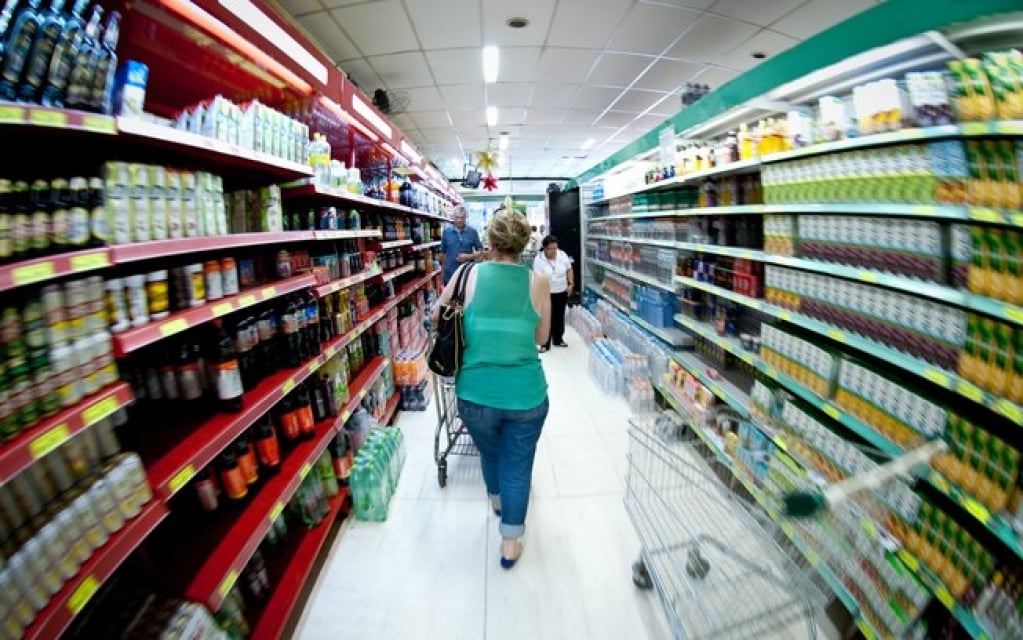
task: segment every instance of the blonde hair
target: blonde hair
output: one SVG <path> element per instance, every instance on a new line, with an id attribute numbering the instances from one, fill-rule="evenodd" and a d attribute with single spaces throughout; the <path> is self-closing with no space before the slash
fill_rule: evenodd
<path id="1" fill-rule="evenodd" d="M 511 209 L 502 209 L 491 218 L 487 231 L 490 247 L 501 254 L 510 255 L 520 255 L 530 240 L 531 230 L 526 217 Z"/>

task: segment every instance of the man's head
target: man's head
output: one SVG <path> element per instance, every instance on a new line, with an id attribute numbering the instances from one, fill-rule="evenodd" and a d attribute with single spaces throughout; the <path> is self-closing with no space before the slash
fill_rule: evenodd
<path id="1" fill-rule="evenodd" d="M 466 227 L 467 212 L 464 206 L 459 205 L 454 208 L 453 215 L 453 223 L 456 229 L 460 231 Z"/>

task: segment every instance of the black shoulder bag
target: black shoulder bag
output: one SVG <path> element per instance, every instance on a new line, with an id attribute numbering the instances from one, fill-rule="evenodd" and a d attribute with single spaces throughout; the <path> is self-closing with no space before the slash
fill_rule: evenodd
<path id="1" fill-rule="evenodd" d="M 443 377 L 453 377 L 460 369 L 466 344 L 463 323 L 465 293 L 468 276 L 475 263 L 468 263 L 459 273 L 451 299 L 441 306 L 435 340 L 428 359 L 428 367 L 436 374 Z"/>

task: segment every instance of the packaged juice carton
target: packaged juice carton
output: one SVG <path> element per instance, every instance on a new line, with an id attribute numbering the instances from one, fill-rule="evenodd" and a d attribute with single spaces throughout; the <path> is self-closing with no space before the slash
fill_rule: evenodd
<path id="1" fill-rule="evenodd" d="M 994 336 L 991 365 L 991 374 L 989 390 L 998 395 L 1004 395 L 1010 369 L 1012 365 L 1011 355 L 1012 357 L 1013 331 L 1009 325 L 1002 323 L 994 323 Z"/>
<path id="2" fill-rule="evenodd" d="M 986 53 L 983 58 L 983 68 L 988 78 L 995 104 L 995 111 L 998 118 L 1006 120 L 1017 119 L 1023 116 L 1023 108 L 1017 71 L 1018 60 L 1012 61 L 1013 53 L 1018 58 L 1019 52 L 1003 51 Z"/>
<path id="3" fill-rule="evenodd" d="M 1007 229 L 1004 233 L 1004 242 L 1005 254 L 1004 258 L 1005 286 L 1005 296 L 1002 300 L 1016 304 L 1023 302 L 1023 279 L 1021 279 L 1021 238 L 1018 232 Z"/>
<path id="4" fill-rule="evenodd" d="M 183 171 L 179 173 L 180 181 L 181 217 L 184 222 L 184 237 L 198 237 L 200 229 L 196 173 L 188 171 Z"/>
<path id="5" fill-rule="evenodd" d="M 1004 233 L 1002 229 L 991 227 L 986 230 L 987 245 L 988 249 L 987 290 L 981 293 L 1004 301 L 1006 293 L 1005 274 Z"/>
<path id="6" fill-rule="evenodd" d="M 984 187 L 985 172 L 982 159 L 980 142 L 976 140 L 969 140 L 964 143 L 968 174 L 966 181 L 966 203 L 980 207 L 985 200 Z"/>
<path id="7" fill-rule="evenodd" d="M 165 211 L 167 216 L 168 236 L 172 238 L 184 238 L 184 220 L 182 216 L 181 195 L 181 180 L 180 173 L 174 169 L 166 169 L 164 176 L 164 188 L 163 193 L 165 201 Z"/>
<path id="8" fill-rule="evenodd" d="M 1002 191 L 1001 186 L 1004 176 L 1000 155 L 993 140 L 983 140 L 980 145 L 981 153 L 981 165 L 983 174 L 982 193 L 982 206 L 1001 207 L 1001 197 Z"/>
<path id="9" fill-rule="evenodd" d="M 1006 140 L 1000 140 L 993 142 L 996 146 L 996 152 L 999 157 L 1002 171 L 1002 178 L 1000 186 L 1000 192 L 1001 206 L 1008 209 L 1015 210 L 1020 209 L 1023 202 L 1020 192 L 1020 177 L 1015 148 L 1012 141 Z"/>
<path id="10" fill-rule="evenodd" d="M 147 165 L 132 163 L 128 168 L 130 183 L 128 192 L 131 211 L 132 242 L 143 242 L 152 240 L 152 215 L 150 207 L 149 190 L 149 174 Z"/>
<path id="11" fill-rule="evenodd" d="M 968 290 L 975 293 L 983 293 L 989 290 L 988 278 L 989 268 L 989 250 L 987 242 L 987 235 L 983 226 L 971 226 L 970 231 L 972 249 L 971 260 L 967 275 Z"/>
<path id="12" fill-rule="evenodd" d="M 968 275 L 973 256 L 973 246 L 969 226 L 960 224 L 952 224 L 950 228 L 950 254 L 951 262 L 950 269 L 952 287 L 963 290 L 968 289 Z"/>
<path id="13" fill-rule="evenodd" d="M 164 197 L 164 185 L 166 178 L 166 173 L 164 167 L 151 164 L 148 168 L 148 191 L 149 207 L 151 215 L 151 235 L 153 240 L 162 240 L 167 239 L 169 234 L 166 207 L 166 201 Z"/>
<path id="14" fill-rule="evenodd" d="M 104 182 L 108 227 L 114 244 L 126 244 L 132 242 L 131 207 L 129 200 L 129 190 L 131 182 L 128 164 L 120 161 L 110 161 L 104 165 Z"/>

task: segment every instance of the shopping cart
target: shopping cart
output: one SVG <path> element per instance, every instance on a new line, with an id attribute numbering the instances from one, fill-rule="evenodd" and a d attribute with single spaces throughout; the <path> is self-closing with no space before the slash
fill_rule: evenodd
<path id="1" fill-rule="evenodd" d="M 728 489 L 711 468 L 716 458 L 694 438 L 691 431 L 664 415 L 630 419 L 628 463 L 625 503 L 643 548 L 634 569 L 634 583 L 643 588 L 656 587 L 675 639 L 691 639 L 816 637 L 815 614 L 827 602 L 807 561 L 779 543 L 781 532 L 763 513 Z"/>
<path id="2" fill-rule="evenodd" d="M 435 390 L 435 402 L 438 418 L 434 441 L 434 457 L 437 467 L 439 487 L 445 488 L 447 480 L 447 460 L 450 455 L 479 456 L 478 452 L 464 424 L 458 416 L 457 401 L 455 393 L 455 379 L 451 377 L 442 377 L 434 375 L 433 379 Z"/>

